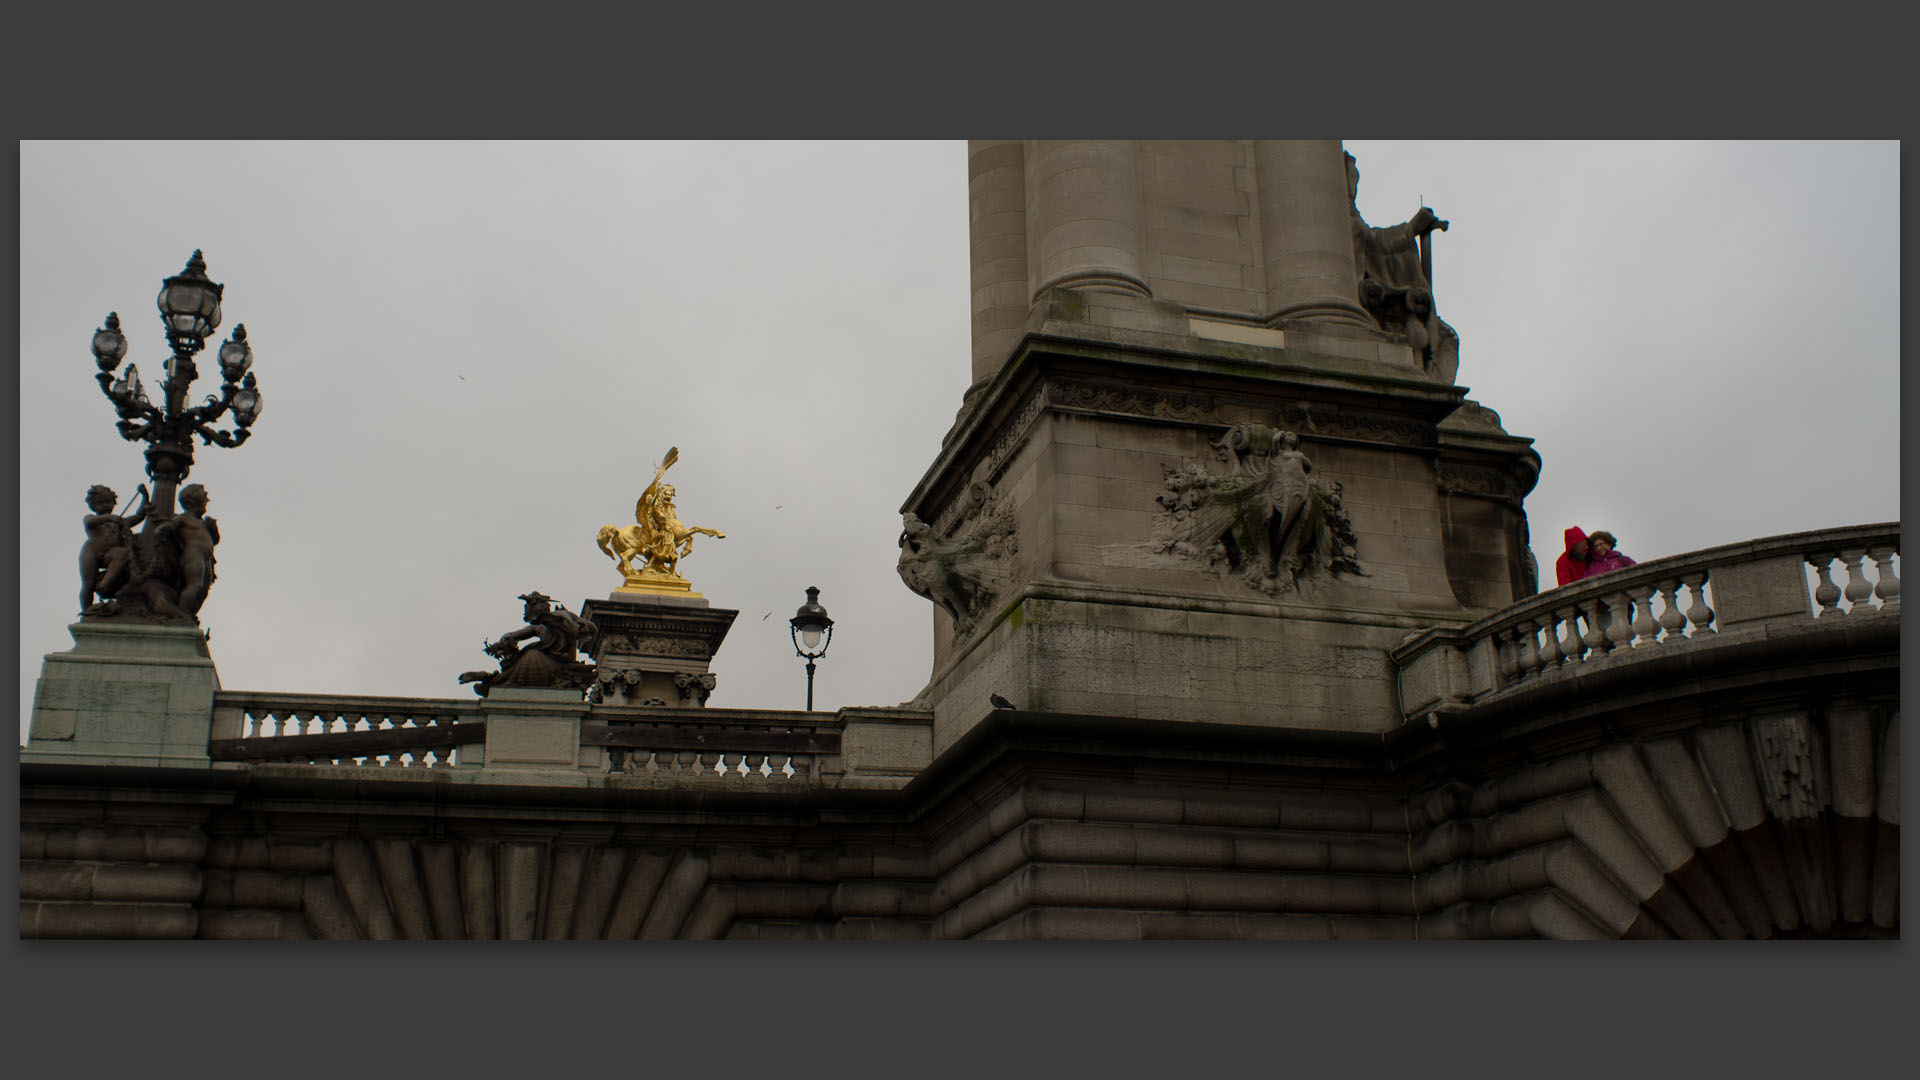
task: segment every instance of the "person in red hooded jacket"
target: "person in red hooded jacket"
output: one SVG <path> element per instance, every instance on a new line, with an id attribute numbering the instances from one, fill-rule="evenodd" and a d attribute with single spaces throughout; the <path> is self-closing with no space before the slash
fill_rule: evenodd
<path id="1" fill-rule="evenodd" d="M 1580 527 L 1568 527 L 1564 534 L 1566 549 L 1556 562 L 1557 584 L 1563 586 L 1583 579 L 1588 573 L 1589 542 L 1586 534 Z"/>

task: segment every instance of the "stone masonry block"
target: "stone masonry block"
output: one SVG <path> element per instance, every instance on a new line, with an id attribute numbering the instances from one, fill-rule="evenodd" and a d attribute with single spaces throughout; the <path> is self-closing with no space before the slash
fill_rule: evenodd
<path id="1" fill-rule="evenodd" d="M 932 760 L 931 716 L 923 721 L 882 722 L 859 718 L 857 714 L 848 714 L 842 730 L 842 757 L 848 775 L 871 773 L 911 775 L 926 767 Z"/>
<path id="2" fill-rule="evenodd" d="M 1234 856 L 1233 837 L 1223 832 L 1203 831 L 1185 828 L 1175 829 L 1140 827 L 1135 832 L 1135 860 L 1139 865 L 1158 866 L 1225 868 L 1232 865 Z"/>
<path id="3" fill-rule="evenodd" d="M 1159 260 L 1161 275 L 1165 278 L 1203 286 L 1212 286 L 1236 290 L 1244 287 L 1241 271 L 1242 263 L 1163 254 Z"/>
<path id="4" fill-rule="evenodd" d="M 1053 499 L 1056 507 L 1065 505 L 1088 506 L 1100 506 L 1100 478 L 1096 476 L 1065 473 L 1057 473 L 1052 477 Z"/>
<path id="5" fill-rule="evenodd" d="M 1149 277 L 1149 283 L 1157 297 L 1189 307 L 1197 307 L 1251 314 L 1264 302 L 1264 296 L 1249 289 L 1222 287 L 1189 283 L 1173 279 Z"/>
<path id="6" fill-rule="evenodd" d="M 1096 445 L 1101 422 L 1091 417 L 1068 413 L 1053 413 L 1047 420 L 1046 435 L 1053 443 L 1060 444 L 1091 446 Z"/>
<path id="7" fill-rule="evenodd" d="M 1112 450 L 1152 455 L 1157 459 L 1165 459 L 1165 464 L 1173 464 L 1175 458 L 1203 456 L 1211 459 L 1212 455 L 1201 432 L 1186 427 L 1124 422 L 1106 422 L 1099 425 L 1096 433 L 1097 445 Z M 1156 469 L 1153 482 L 1158 485 L 1160 476 Z"/>
<path id="8" fill-rule="evenodd" d="M 1807 587 L 1803 568 L 1805 560 L 1797 554 L 1718 567 L 1711 571 L 1710 583 L 1715 603 L 1716 623 L 1724 630 L 1742 623 L 1786 616 L 1812 615 L 1814 606 Z"/>
<path id="9" fill-rule="evenodd" d="M 1033 821 L 1023 827 L 1026 852 L 1033 861 L 1130 864 L 1135 861 L 1135 834 L 1132 826 L 1121 824 L 1096 824 L 1076 822 Z"/>
<path id="10" fill-rule="evenodd" d="M 1183 824 L 1189 826 L 1205 826 L 1267 829 L 1277 826 L 1279 818 L 1278 806 L 1269 799 L 1259 796 L 1243 796 L 1236 798 L 1214 798 L 1190 796 L 1184 800 Z"/>
<path id="11" fill-rule="evenodd" d="M 1147 234 L 1150 250 L 1198 259 L 1214 260 L 1237 265 L 1251 263 L 1255 250 L 1240 225 L 1246 215 L 1231 209 L 1187 207 L 1169 207 L 1150 215 Z"/>

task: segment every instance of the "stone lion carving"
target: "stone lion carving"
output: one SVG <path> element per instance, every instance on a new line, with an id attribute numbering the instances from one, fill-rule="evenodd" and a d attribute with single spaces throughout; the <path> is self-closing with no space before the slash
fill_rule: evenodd
<path id="1" fill-rule="evenodd" d="M 1198 462 L 1184 461 L 1177 467 L 1163 466 L 1165 491 L 1155 499 L 1162 509 L 1153 522 L 1153 548 L 1160 553 L 1201 562 L 1223 573 L 1239 572 L 1250 586 L 1268 594 L 1296 588 L 1304 578 L 1315 573 L 1365 575 L 1357 559 L 1357 540 L 1341 501 L 1341 485 L 1314 477 L 1311 460 L 1299 450 L 1297 434 L 1256 424 L 1242 424 L 1229 429 L 1214 446 L 1226 467 L 1225 475 L 1214 475 Z"/>

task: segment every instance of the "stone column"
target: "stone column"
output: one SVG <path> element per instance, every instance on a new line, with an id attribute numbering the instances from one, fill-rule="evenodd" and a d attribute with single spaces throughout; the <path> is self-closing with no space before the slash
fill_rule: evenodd
<path id="1" fill-rule="evenodd" d="M 1268 323 L 1274 326 L 1283 320 L 1302 321 L 1376 329 L 1375 323 L 1360 305 L 1351 227 L 1351 204 L 1340 140 L 1262 140 L 1255 143 L 1256 174 L 1266 266 Z"/>
<path id="2" fill-rule="evenodd" d="M 972 141 L 968 142 L 972 343 L 972 380 L 977 386 L 992 378 L 1020 339 L 1033 297 L 1028 279 L 1024 143 L 1017 141 Z"/>
<path id="3" fill-rule="evenodd" d="M 1030 302 L 1056 286 L 1151 296 L 1142 271 L 1143 229 L 1140 224 L 1133 146 L 1129 141 L 1029 141 L 1024 148 L 1026 236 Z"/>

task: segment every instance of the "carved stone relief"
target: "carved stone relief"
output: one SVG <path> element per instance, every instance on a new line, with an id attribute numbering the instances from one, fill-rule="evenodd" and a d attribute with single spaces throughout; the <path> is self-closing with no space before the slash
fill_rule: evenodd
<path id="1" fill-rule="evenodd" d="M 684 638 L 638 634 L 629 634 L 620 636 L 617 649 L 606 650 L 646 656 L 683 656 L 707 660 L 709 653 L 703 642 Z"/>
<path id="2" fill-rule="evenodd" d="M 1227 427 L 1227 412 L 1237 406 L 1242 414 L 1273 415 L 1278 426 L 1322 438 L 1336 438 L 1412 447 L 1428 447 L 1434 442 L 1433 425 L 1414 419 L 1312 406 L 1299 401 L 1275 402 L 1270 399 L 1066 380 L 1056 385 L 1054 403 L 1059 408 L 1133 417 L 1188 421 L 1205 425 Z"/>
<path id="3" fill-rule="evenodd" d="M 704 706 L 717 684 L 717 676 L 711 673 L 675 673 L 674 684 L 682 701 L 693 700 L 700 706 Z"/>
<path id="4" fill-rule="evenodd" d="M 1341 501 L 1341 485 L 1312 476 L 1312 463 L 1298 448 L 1298 435 L 1256 424 L 1231 427 L 1214 446 L 1226 468 L 1224 475 L 1212 473 L 1201 463 L 1184 458 L 1178 467 L 1163 466 L 1165 491 L 1155 499 L 1162 509 L 1153 521 L 1153 551 L 1181 560 L 1199 562 L 1221 574 L 1238 573 L 1249 586 L 1269 595 L 1296 588 L 1311 575 L 1365 575 L 1357 558 L 1357 539 Z"/>
<path id="5" fill-rule="evenodd" d="M 1808 716 L 1803 714 L 1761 719 L 1751 725 L 1762 791 L 1774 816 L 1785 822 L 1817 817 L 1825 807 L 1825 754 Z"/>
<path id="6" fill-rule="evenodd" d="M 935 602 L 953 618 L 957 635 L 966 636 L 1012 582 L 1012 558 L 1019 551 L 1012 506 L 1002 500 L 983 482 L 974 483 L 960 501 L 955 516 L 961 524 L 947 537 L 941 537 L 912 511 L 904 514 L 897 570 L 910 590 Z"/>

